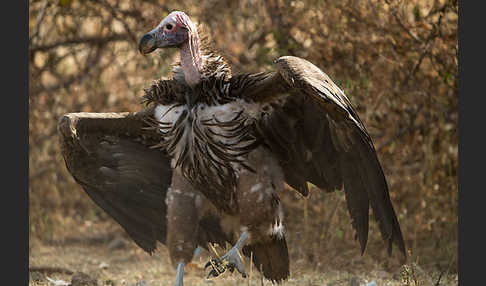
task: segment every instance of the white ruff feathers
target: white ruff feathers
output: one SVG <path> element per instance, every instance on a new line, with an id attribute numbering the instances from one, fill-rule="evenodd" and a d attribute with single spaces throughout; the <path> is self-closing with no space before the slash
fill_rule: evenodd
<path id="1" fill-rule="evenodd" d="M 185 105 L 178 105 L 174 104 L 168 105 L 157 105 L 154 112 L 154 116 L 160 123 L 161 131 L 164 132 L 173 127 L 183 113 L 188 111 L 189 115 L 180 123 L 184 126 L 183 133 L 176 143 L 175 149 L 171 153 L 172 159 L 172 167 L 176 167 L 175 165 L 184 150 L 189 150 L 189 156 L 193 157 L 196 150 L 194 146 L 198 140 L 201 146 L 206 144 L 206 139 L 197 137 L 194 129 L 197 125 L 199 129 L 209 131 L 205 133 L 215 142 L 218 142 L 236 147 L 238 146 L 243 148 L 249 142 L 239 142 L 240 138 L 233 136 L 230 130 L 212 123 L 231 122 L 239 115 L 243 116 L 250 119 L 245 122 L 245 126 L 252 123 L 253 119 L 257 118 L 260 113 L 260 104 L 243 102 L 243 100 L 237 100 L 233 102 L 218 106 L 210 106 L 203 104 L 198 104 L 190 109 Z M 238 157 L 238 151 L 228 149 L 224 151 L 228 154 L 232 154 Z M 213 158 L 220 159 L 212 150 L 209 150 Z M 238 169 L 235 164 L 232 168 Z"/>

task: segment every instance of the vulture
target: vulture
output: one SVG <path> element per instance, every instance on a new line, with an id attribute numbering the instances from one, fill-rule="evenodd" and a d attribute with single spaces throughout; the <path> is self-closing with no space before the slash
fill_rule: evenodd
<path id="1" fill-rule="evenodd" d="M 188 264 L 199 246 L 207 249 L 212 243 L 233 245 L 227 253 L 208 262 L 208 277 L 218 276 L 226 270 L 240 272 L 244 278 L 246 274 L 242 261 L 243 257 L 249 257 L 266 279 L 278 284 L 289 277 L 289 258 L 284 225 L 284 212 L 279 197 L 286 184 L 304 196 L 309 195 L 309 183 L 326 192 L 344 190 L 346 203 L 363 255 L 367 243 L 370 206 L 390 256 L 393 243 L 406 258 L 405 246 L 398 220 L 390 199 L 387 183 L 370 135 L 343 91 L 320 69 L 305 59 L 284 55 L 274 61 L 274 71 L 253 73 L 233 74 L 227 61 L 211 47 L 208 36 L 184 12 L 174 11 L 169 14 L 152 30 L 141 37 L 138 47 L 141 54 L 146 55 L 159 48 L 175 48 L 180 50 L 180 62 L 174 64 L 171 78 L 155 80 L 145 91 L 143 108 L 137 112 L 115 113 L 68 113 L 58 121 L 62 153 L 68 170 L 92 200 L 119 223 L 138 246 L 150 254 L 157 248 L 157 242 L 167 245 L 172 263 L 176 271 L 175 286 L 183 285 L 184 266 Z"/>

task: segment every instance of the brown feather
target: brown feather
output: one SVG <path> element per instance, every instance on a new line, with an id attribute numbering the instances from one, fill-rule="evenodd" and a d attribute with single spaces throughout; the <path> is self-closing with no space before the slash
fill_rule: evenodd
<path id="1" fill-rule="evenodd" d="M 242 251 L 245 256 L 252 257 L 253 261 L 252 261 L 255 266 L 264 276 L 266 278 L 272 282 L 280 283 L 284 280 L 288 278 L 290 274 L 289 269 L 289 260 L 287 244 L 285 238 L 285 237 L 272 236 L 270 240 L 263 242 L 259 242 L 254 244 L 250 244 L 244 247 Z"/>

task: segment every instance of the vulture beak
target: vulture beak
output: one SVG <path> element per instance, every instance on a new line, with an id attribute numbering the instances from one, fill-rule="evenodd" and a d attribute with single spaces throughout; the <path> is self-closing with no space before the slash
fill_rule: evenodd
<path id="1" fill-rule="evenodd" d="M 156 48 L 157 50 L 156 40 L 152 32 L 149 32 L 142 37 L 139 42 L 138 48 L 141 54 L 144 55 L 153 52 Z"/>

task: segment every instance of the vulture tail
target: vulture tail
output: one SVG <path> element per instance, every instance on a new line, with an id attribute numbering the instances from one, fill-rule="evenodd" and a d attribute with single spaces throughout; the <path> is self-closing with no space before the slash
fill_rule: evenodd
<path id="1" fill-rule="evenodd" d="M 253 263 L 258 270 L 269 280 L 273 283 L 279 283 L 288 278 L 289 274 L 289 258 L 287 244 L 284 236 L 272 236 L 271 240 L 247 245 L 243 249 L 243 254 L 248 257 L 252 257 Z"/>

